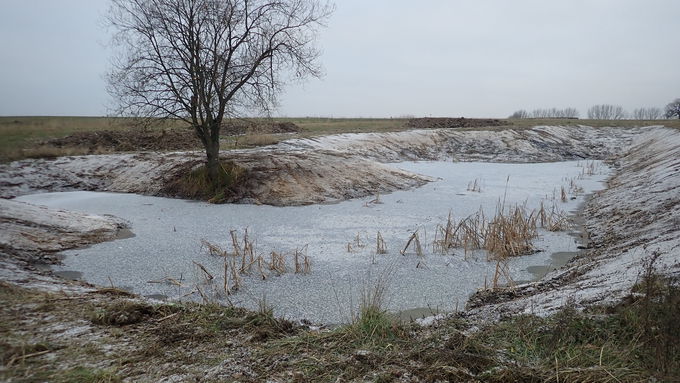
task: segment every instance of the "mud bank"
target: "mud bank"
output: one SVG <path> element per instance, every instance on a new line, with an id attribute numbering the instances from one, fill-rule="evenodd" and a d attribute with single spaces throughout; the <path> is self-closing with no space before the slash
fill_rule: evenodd
<path id="1" fill-rule="evenodd" d="M 230 202 L 260 203 L 281 206 L 337 201 L 416 187 L 431 181 L 428 177 L 397 169 L 387 163 L 408 160 L 436 160 L 514 162 L 540 162 L 588 159 L 601 159 L 620 154 L 623 148 L 628 147 L 633 137 L 648 128 L 595 128 L 579 126 L 575 127 L 539 127 L 528 129 L 457 131 L 448 129 L 432 130 L 417 130 L 394 133 L 364 133 L 327 136 L 314 139 L 297 139 L 285 141 L 273 146 L 254 149 L 223 152 L 222 157 L 243 169 L 244 177 L 230 198 Z M 204 154 L 200 152 L 148 153 L 66 157 L 49 160 L 24 160 L 0 165 L 0 197 L 6 198 L 46 191 L 71 191 L 78 190 L 122 192 L 158 196 L 168 196 L 166 189 L 169 183 L 204 162 Z"/>
<path id="2" fill-rule="evenodd" d="M 66 281 L 53 275 L 48 269 L 47 265 L 59 263 L 63 257 L 60 252 L 71 248 L 80 247 L 129 236 L 128 223 L 118 218 L 111 216 L 88 214 L 44 207 L 0 198 L 0 281 L 44 291 L 66 291 L 80 293 L 93 290 L 90 286 L 80 283 Z"/>
<path id="3" fill-rule="evenodd" d="M 585 209 L 586 228 L 590 235 L 590 249 L 574 259 L 564 268 L 548 274 L 540 281 L 501 291 L 481 292 L 471 298 L 468 304 L 468 315 L 485 318 L 495 318 L 523 313 L 542 315 L 548 315 L 567 305 L 583 308 L 595 304 L 615 304 L 630 293 L 634 284 L 638 282 L 649 263 L 659 273 L 672 276 L 680 276 L 680 193 L 680 132 L 666 129 L 653 129 L 636 138 L 631 148 L 615 162 L 616 171 L 606 190 L 596 193 Z"/>
<path id="4" fill-rule="evenodd" d="M 57 260 L 56 253 L 67 249 L 115 239 L 121 234 L 128 225 L 125 221 L 111 216 L 103 216 L 49 208 L 0 198 L 0 254 L 10 254 L 18 257 L 29 263 L 53 263 Z"/>

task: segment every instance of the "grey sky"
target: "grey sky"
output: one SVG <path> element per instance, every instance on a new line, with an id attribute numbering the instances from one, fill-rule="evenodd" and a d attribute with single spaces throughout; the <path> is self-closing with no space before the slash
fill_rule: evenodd
<path id="1" fill-rule="evenodd" d="M 680 95 L 680 1 L 674 0 L 488 0 L 468 1 L 446 0 L 409 1 L 403 0 L 336 0 L 337 10 L 320 39 L 326 76 L 321 80 L 311 80 L 303 85 L 291 85 L 282 96 L 279 114 L 286 116 L 383 117 L 409 115 L 431 116 L 505 117 L 519 108 L 576 107 L 584 114 L 588 106 L 599 103 L 619 104 L 629 110 L 643 106 L 663 106 Z M 103 75 L 107 70 L 110 52 L 104 45 L 109 40 L 100 23 L 107 6 L 107 0 L 0 0 L 0 115 L 104 115 L 108 101 Z"/>

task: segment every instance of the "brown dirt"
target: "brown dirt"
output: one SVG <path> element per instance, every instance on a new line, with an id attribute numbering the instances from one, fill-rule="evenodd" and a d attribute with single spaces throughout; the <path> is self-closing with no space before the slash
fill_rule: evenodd
<path id="1" fill-rule="evenodd" d="M 118 152 L 131 151 L 166 151 L 199 149 L 203 146 L 192 130 L 188 129 L 152 130 L 141 130 L 117 131 L 108 130 L 95 132 L 80 132 L 64 137 L 49 140 L 41 144 L 58 148 L 79 147 L 86 148 L 89 154 L 99 153 L 103 151 L 114 151 Z"/>
<path id="2" fill-rule="evenodd" d="M 509 122 L 496 119 L 467 119 L 462 117 L 460 118 L 418 118 L 410 119 L 406 124 L 406 126 L 414 129 L 443 129 L 466 128 L 498 126 L 507 126 Z"/>
<path id="3" fill-rule="evenodd" d="M 262 134 L 298 133 L 301 129 L 295 123 L 289 122 L 277 122 L 273 121 L 267 122 L 257 122 L 244 120 L 242 121 L 233 121 L 223 124 L 221 132 L 222 135 Z"/>
<path id="4" fill-rule="evenodd" d="M 87 154 L 96 154 L 104 152 L 149 151 L 177 151 L 201 149 L 202 145 L 192 129 L 182 128 L 184 129 L 166 129 L 160 130 L 144 129 L 120 131 L 108 130 L 89 132 L 79 132 L 65 137 L 52 139 L 41 143 L 41 147 L 72 148 L 83 148 Z M 296 124 L 289 122 L 262 122 L 240 121 L 225 123 L 220 134 L 225 135 L 264 134 L 296 133 L 301 129 Z"/>

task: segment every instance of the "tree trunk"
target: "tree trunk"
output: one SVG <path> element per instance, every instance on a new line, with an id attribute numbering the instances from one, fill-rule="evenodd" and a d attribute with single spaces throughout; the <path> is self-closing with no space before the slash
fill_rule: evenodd
<path id="1" fill-rule="evenodd" d="M 206 152 L 207 158 L 207 165 L 206 163 L 208 177 L 212 185 L 215 187 L 219 184 L 219 173 L 220 169 L 219 156 L 219 140 L 207 139 L 205 145 Z"/>

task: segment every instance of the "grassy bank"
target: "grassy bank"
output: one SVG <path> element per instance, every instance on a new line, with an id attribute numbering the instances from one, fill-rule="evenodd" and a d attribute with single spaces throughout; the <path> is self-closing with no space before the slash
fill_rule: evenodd
<path id="1" fill-rule="evenodd" d="M 579 312 L 568 305 L 556 315 L 545 318 L 529 315 L 515 316 L 492 324 L 455 316 L 432 327 L 397 322 L 380 308 L 378 293 L 374 292 L 359 309 L 353 323 L 327 330 L 311 330 L 274 316 L 274 310 L 263 302 L 258 312 L 209 304 L 149 304 L 115 288 L 104 288 L 88 293 L 73 294 L 40 292 L 0 283 L 0 361 L 5 368 L 0 370 L 0 379 L 18 382 L 87 382 L 152 381 L 170 377 L 181 380 L 258 382 L 263 380 L 310 382 L 363 381 L 381 382 L 408 381 L 513 382 L 603 382 L 678 381 L 680 374 L 680 288 L 677 281 L 647 271 L 624 302 L 612 307 L 592 307 L 585 312 Z"/>
<path id="2" fill-rule="evenodd" d="M 71 155 L 89 153 L 86 148 L 73 147 L 67 148 L 55 148 L 39 144 L 50 139 L 63 137 L 80 132 L 122 131 L 140 129 L 133 119 L 104 117 L 0 117 L 0 160 L 4 161 L 35 157 L 47 157 L 63 155 Z M 300 132 L 293 135 L 293 137 L 308 137 L 331 134 L 363 132 L 386 132 L 409 130 L 408 119 L 396 118 L 276 118 L 280 122 L 292 122 L 300 128 Z M 631 120 L 618 120 L 614 121 L 600 120 L 532 119 L 521 119 L 519 120 L 504 120 L 507 125 L 487 129 L 528 128 L 538 125 L 586 125 L 598 127 L 607 126 L 632 126 L 663 125 L 680 129 L 680 120 L 635 121 Z M 222 149 L 252 147 L 275 143 L 283 139 L 290 138 L 291 134 L 256 134 L 235 138 L 226 138 Z M 166 121 L 155 124 L 151 129 L 172 129 L 185 128 L 186 124 L 176 121 Z"/>

